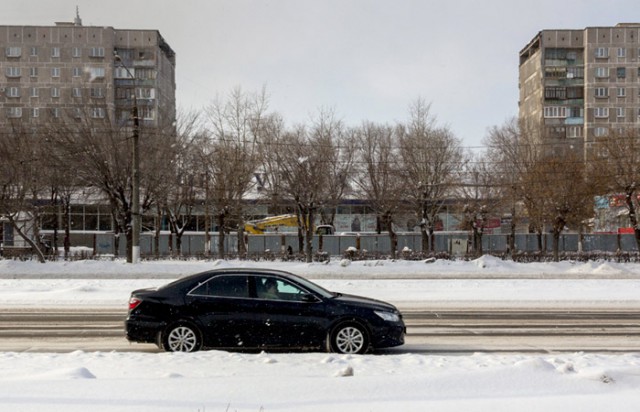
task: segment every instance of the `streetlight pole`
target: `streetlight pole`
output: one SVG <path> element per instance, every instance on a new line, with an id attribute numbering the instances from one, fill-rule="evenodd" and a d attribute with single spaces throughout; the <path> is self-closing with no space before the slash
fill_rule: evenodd
<path id="1" fill-rule="evenodd" d="M 135 78 L 120 56 L 114 50 L 114 56 L 115 60 L 120 62 L 122 66 L 126 71 L 130 78 L 134 79 L 134 87 L 133 96 L 134 104 L 132 110 L 133 123 L 132 140 L 132 188 L 131 211 L 132 249 L 131 261 L 132 265 L 138 263 L 140 259 L 140 180 L 139 167 L 140 162 L 139 151 L 139 116 L 135 86 Z"/>

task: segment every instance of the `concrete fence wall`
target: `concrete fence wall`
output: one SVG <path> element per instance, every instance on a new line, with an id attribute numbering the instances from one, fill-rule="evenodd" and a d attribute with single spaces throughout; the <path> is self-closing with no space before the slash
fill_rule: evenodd
<path id="1" fill-rule="evenodd" d="M 351 235 L 334 235 L 322 237 L 322 250 L 332 256 L 342 255 L 350 248 L 371 253 L 386 254 L 390 252 L 390 241 L 387 234 L 364 234 L 359 236 Z M 248 253 L 257 255 L 265 253 L 286 254 L 290 248 L 293 253 L 298 253 L 298 238 L 296 234 L 279 234 L 249 235 L 246 238 Z M 583 236 L 582 251 L 587 252 L 597 251 L 612 252 L 619 250 L 625 252 L 637 252 L 636 243 L 633 234 L 588 234 Z M 109 233 L 74 233 L 71 240 L 72 246 L 83 246 L 94 250 L 97 255 L 116 254 L 116 240 L 114 235 Z M 471 242 L 469 234 L 465 232 L 454 232 L 450 233 L 437 233 L 435 239 L 435 252 L 447 252 L 455 254 L 463 254 L 471 250 Z M 181 254 L 197 256 L 205 254 L 205 238 L 203 233 L 189 233 L 182 237 Z M 483 252 L 488 253 L 507 253 L 508 235 L 483 235 Z M 534 234 L 517 234 L 515 238 L 516 251 L 525 252 L 538 252 L 538 237 Z M 412 234 L 398 234 L 398 252 L 404 250 L 421 251 L 421 237 L 419 233 Z M 577 252 L 579 241 L 578 234 L 567 234 L 560 236 L 560 252 Z M 176 248 L 176 238 L 163 233 L 160 237 L 158 255 L 163 256 L 170 255 Z M 142 234 L 140 243 L 141 255 L 156 255 L 154 248 L 154 236 L 150 234 Z M 232 255 L 237 253 L 237 235 L 225 235 L 224 246 L 226 252 Z M 217 255 L 219 237 L 212 233 L 210 254 Z M 119 240 L 118 255 L 124 256 L 126 252 L 126 237 L 120 236 Z M 546 234 L 543 241 L 544 250 L 548 251 L 552 250 L 552 235 Z M 313 252 L 319 251 L 320 239 L 317 235 L 313 241 Z"/>

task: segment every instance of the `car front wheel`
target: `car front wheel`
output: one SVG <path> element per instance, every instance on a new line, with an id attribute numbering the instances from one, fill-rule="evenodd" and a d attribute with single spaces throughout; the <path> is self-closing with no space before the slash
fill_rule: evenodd
<path id="1" fill-rule="evenodd" d="M 366 352 L 369 348 L 369 340 L 367 332 L 361 325 L 354 323 L 345 323 L 339 325 L 333 329 L 329 336 L 330 350 L 333 352 L 344 354 L 361 354 Z"/>
<path id="2" fill-rule="evenodd" d="M 169 327 L 164 335 L 163 344 L 165 351 L 178 352 L 194 352 L 200 350 L 202 343 L 198 329 L 190 324 L 180 323 Z"/>

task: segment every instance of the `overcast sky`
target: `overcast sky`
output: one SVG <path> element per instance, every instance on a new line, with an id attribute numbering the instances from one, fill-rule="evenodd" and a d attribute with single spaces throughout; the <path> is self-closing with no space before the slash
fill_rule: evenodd
<path id="1" fill-rule="evenodd" d="M 420 97 L 432 104 L 432 111 L 441 125 L 448 125 L 467 147 L 479 147 L 489 126 L 501 124 L 508 118 L 518 114 L 518 52 L 542 29 L 570 28 L 579 29 L 589 26 L 612 26 L 620 22 L 640 22 L 640 8 L 637 0 L 543 0 L 531 1 L 509 0 L 463 1 L 398 0 L 87 0 L 28 0 L 2 2 L 0 25 L 52 25 L 58 21 L 72 21 L 78 4 L 83 25 L 111 26 L 122 29 L 157 29 L 177 53 L 177 98 L 179 107 L 201 109 L 217 94 L 225 95 L 236 85 L 247 91 L 258 91 L 265 85 L 270 96 L 270 109 L 281 113 L 288 123 L 308 122 L 322 108 L 331 109 L 349 125 L 358 125 L 364 120 L 385 123 L 407 120 L 409 103 Z"/>

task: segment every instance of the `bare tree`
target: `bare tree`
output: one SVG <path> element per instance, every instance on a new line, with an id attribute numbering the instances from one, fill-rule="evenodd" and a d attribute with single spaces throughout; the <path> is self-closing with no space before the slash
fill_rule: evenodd
<path id="1" fill-rule="evenodd" d="M 207 110 L 208 124 L 212 141 L 209 147 L 206 164 L 207 188 L 206 192 L 211 198 L 218 223 L 219 237 L 218 253 L 221 258 L 224 253 L 224 244 L 225 230 L 228 230 L 227 220 L 230 216 L 234 221 L 238 236 L 238 251 L 241 257 L 246 255 L 246 246 L 244 236 L 244 197 L 255 183 L 253 177 L 259 167 L 258 156 L 258 147 L 264 128 L 263 124 L 267 114 L 268 100 L 265 88 L 259 93 L 247 93 L 238 87 L 233 89 L 226 100 L 215 99 Z"/>
<path id="2" fill-rule="evenodd" d="M 271 114 L 263 123 L 263 133 L 259 149 L 259 156 L 260 168 L 257 172 L 260 180 L 258 191 L 275 212 L 276 214 L 291 213 L 295 210 L 286 206 L 283 177 L 280 171 L 280 157 L 279 153 L 285 145 L 284 141 L 284 137 L 287 132 L 284 121 L 279 114 Z"/>
<path id="3" fill-rule="evenodd" d="M 317 211 L 320 204 L 323 192 L 327 186 L 328 176 L 325 170 L 327 164 L 326 160 L 331 147 L 322 145 L 322 136 L 308 136 L 305 126 L 301 125 L 284 134 L 281 139 L 282 145 L 275 154 L 278 163 L 281 176 L 281 189 L 285 197 L 293 200 L 298 217 L 300 231 L 304 238 L 304 251 L 307 262 L 311 262 L 313 258 L 312 242 L 314 233 L 314 224 Z"/>
<path id="4" fill-rule="evenodd" d="M 539 198 L 536 204 L 536 209 L 540 215 L 543 222 L 550 224 L 553 237 L 553 254 L 555 262 L 559 260 L 559 242 L 560 236 L 567 226 L 579 228 L 585 220 L 593 216 L 593 200 L 595 193 L 593 185 L 588 181 L 585 163 L 582 158 L 568 154 L 561 158 L 557 156 L 546 156 L 540 159 L 530 167 L 524 177 L 530 191 L 537 194 Z"/>
<path id="5" fill-rule="evenodd" d="M 396 257 L 397 247 L 397 235 L 393 228 L 394 217 L 401 209 L 403 205 L 402 199 L 405 192 L 406 177 L 401 174 L 399 156 L 394 128 L 386 125 L 377 125 L 366 121 L 356 132 L 357 164 L 354 183 L 361 196 L 369 202 L 377 217 L 379 234 L 383 228 L 389 232 L 392 259 Z"/>
<path id="6" fill-rule="evenodd" d="M 625 198 L 625 205 L 628 211 L 630 225 L 633 229 L 637 247 L 640 251 L 640 223 L 637 216 L 638 206 L 638 185 L 640 181 L 640 137 L 637 130 L 632 129 L 619 131 L 612 129 L 607 137 L 601 139 L 595 146 L 596 157 L 589 162 L 593 170 L 594 179 L 601 191 L 600 194 L 623 194 Z"/>
<path id="7" fill-rule="evenodd" d="M 64 258 L 68 259 L 70 255 L 71 241 L 71 203 L 74 196 L 81 191 L 78 178 L 74 167 L 67 167 L 68 159 L 60 148 L 50 136 L 47 128 L 37 128 L 41 136 L 39 143 L 48 154 L 42 158 L 44 184 L 47 186 L 49 200 L 47 206 L 48 211 L 47 216 L 50 226 L 54 228 L 51 243 L 54 252 L 58 250 L 59 230 L 63 230 L 63 242 Z M 59 228 L 59 220 L 63 225 Z"/>
<path id="8" fill-rule="evenodd" d="M 351 188 L 350 179 L 354 163 L 354 132 L 346 130 L 341 121 L 336 119 L 332 110 L 321 110 L 310 128 L 310 142 L 323 156 L 321 167 L 316 173 L 325 175 L 324 186 L 320 188 L 321 192 L 319 196 L 319 208 L 320 220 L 322 224 L 333 225 L 337 207 Z"/>
<path id="9" fill-rule="evenodd" d="M 459 172 L 465 163 L 465 159 L 460 140 L 455 137 L 447 127 L 437 127 L 435 119 L 430 113 L 430 106 L 421 99 L 417 99 L 410 107 L 410 118 L 407 124 L 399 126 L 399 142 L 400 154 L 406 175 L 406 196 L 413 203 L 416 216 L 420 222 L 423 252 L 435 251 L 434 233 L 439 216 L 447 197 L 452 195 L 452 189 L 460 177 Z"/>
<path id="10" fill-rule="evenodd" d="M 80 184 L 87 188 L 94 188 L 104 195 L 110 204 L 116 237 L 116 252 L 118 248 L 118 235 L 124 233 L 127 240 L 127 261 L 132 262 L 132 130 L 128 122 L 119 122 L 109 117 L 103 103 L 95 105 L 89 100 L 86 106 L 77 106 L 49 125 L 49 136 L 62 151 L 65 163 L 74 167 Z M 141 190 L 140 213 L 149 210 L 154 201 L 153 195 L 158 192 L 154 186 L 162 177 L 167 164 L 157 161 L 165 155 L 158 152 L 172 147 L 175 136 L 172 116 L 163 117 L 166 123 L 159 126 L 151 126 L 142 121 L 138 126 L 139 146 L 145 150 L 145 155 L 140 160 L 140 186 Z M 161 169 L 153 169 L 157 165 Z"/>
<path id="11" fill-rule="evenodd" d="M 40 168 L 44 154 L 37 132 L 31 131 L 16 122 L 0 134 L 0 183 L 0 214 L 6 218 L 18 234 L 32 249 L 42 264 L 46 261 L 41 246 L 38 241 L 39 219 L 39 210 L 38 206 L 40 194 L 45 190 L 42 178 L 47 172 Z M 21 217 L 27 218 L 32 226 L 31 232 L 19 221 Z"/>
<path id="12" fill-rule="evenodd" d="M 491 213 L 495 213 L 500 203 L 500 187 L 494 178 L 494 171 L 484 154 L 476 154 L 465 167 L 465 179 L 461 183 L 459 193 L 464 202 L 463 209 L 463 228 L 471 231 L 473 250 L 476 256 L 481 256 L 483 253 L 482 239 L 488 224 L 488 219 Z"/>
<path id="13" fill-rule="evenodd" d="M 509 250 L 515 254 L 515 238 L 516 228 L 521 218 L 518 205 L 522 204 L 528 213 L 530 228 L 538 234 L 538 246 L 541 251 L 543 247 L 542 236 L 544 225 L 543 209 L 544 211 L 545 194 L 533 191 L 528 176 L 534 175 L 531 170 L 543 156 L 542 150 L 536 139 L 538 128 L 514 118 L 506 120 L 502 125 L 490 128 L 484 141 L 487 146 L 486 158 L 491 160 L 492 184 L 496 189 L 495 196 L 503 202 L 498 206 L 510 211 L 511 219 L 511 224 L 509 240 Z"/>
<path id="14" fill-rule="evenodd" d="M 174 251 L 171 237 L 169 245 L 174 254 L 181 254 L 182 246 L 182 237 L 193 219 L 195 210 L 200 198 L 200 185 L 203 167 L 200 157 L 200 149 L 196 140 L 202 131 L 198 112 L 178 112 L 175 133 L 170 143 L 157 148 L 148 154 L 147 164 L 150 169 L 156 171 L 155 175 L 149 176 L 149 190 L 153 190 L 152 197 L 156 205 L 156 211 L 159 216 L 166 216 L 171 236 L 175 236 L 176 246 Z M 156 242 L 159 237 L 160 227 L 158 221 L 156 225 Z M 157 254 L 159 245 L 157 243 L 154 247 Z M 165 144 L 170 142 L 165 138 Z"/>

